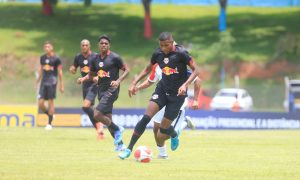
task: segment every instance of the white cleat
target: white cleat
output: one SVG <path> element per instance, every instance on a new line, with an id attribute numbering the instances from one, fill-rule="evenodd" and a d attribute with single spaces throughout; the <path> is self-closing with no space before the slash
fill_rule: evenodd
<path id="1" fill-rule="evenodd" d="M 187 127 L 193 130 L 195 129 L 195 126 L 191 119 L 191 117 L 187 116 L 186 117 Z"/>
<path id="2" fill-rule="evenodd" d="M 157 158 L 160 159 L 168 159 L 168 155 L 158 155 Z"/>
<path id="3" fill-rule="evenodd" d="M 45 130 L 52 130 L 52 126 L 49 124 L 47 124 L 45 128 Z"/>

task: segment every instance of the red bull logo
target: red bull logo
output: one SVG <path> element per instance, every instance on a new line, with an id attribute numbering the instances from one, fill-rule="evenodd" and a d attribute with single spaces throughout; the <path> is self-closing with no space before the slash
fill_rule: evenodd
<path id="1" fill-rule="evenodd" d="M 54 67 L 47 64 L 43 66 L 43 70 L 48 71 L 53 71 L 54 69 Z"/>
<path id="2" fill-rule="evenodd" d="M 89 73 L 90 69 L 88 66 L 85 66 L 81 68 L 81 72 L 85 73 Z"/>
<path id="3" fill-rule="evenodd" d="M 167 66 L 163 68 L 162 71 L 164 74 L 168 76 L 176 73 L 180 73 L 177 71 L 177 68 L 174 69 Z"/>
<path id="4" fill-rule="evenodd" d="M 100 77 L 101 78 L 106 77 L 110 77 L 109 72 L 107 72 L 103 70 L 99 70 L 97 74 L 99 78 Z"/>

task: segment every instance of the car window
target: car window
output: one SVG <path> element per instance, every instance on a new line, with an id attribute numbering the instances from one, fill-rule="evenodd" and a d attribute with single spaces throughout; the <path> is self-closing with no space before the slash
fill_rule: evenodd
<path id="1" fill-rule="evenodd" d="M 237 93 L 221 92 L 220 93 L 219 91 L 218 96 L 229 97 L 233 97 L 237 98 Z"/>

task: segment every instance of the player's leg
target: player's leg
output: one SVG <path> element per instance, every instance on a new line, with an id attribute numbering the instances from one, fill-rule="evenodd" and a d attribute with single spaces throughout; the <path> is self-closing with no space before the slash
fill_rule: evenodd
<path id="1" fill-rule="evenodd" d="M 84 99 L 82 108 L 84 112 L 88 115 L 90 120 L 95 128 L 96 128 L 95 124 L 94 115 L 94 111 L 92 107 L 94 105 L 95 99 L 97 95 L 97 85 L 94 85 L 89 82 L 82 85 L 83 99 Z"/>
<path id="2" fill-rule="evenodd" d="M 150 122 L 151 118 L 152 117 L 159 111 L 159 107 L 158 104 L 152 101 L 149 101 L 148 108 L 147 106 L 146 112 L 142 118 L 136 125 L 129 144 L 127 149 L 119 154 L 119 157 L 122 159 L 128 158 L 130 155 L 132 151 L 134 146 L 138 140 L 144 132 L 148 123 Z"/>
<path id="3" fill-rule="evenodd" d="M 122 140 L 117 144 L 115 144 L 115 151 L 122 151 L 126 149 L 126 147 Z M 115 139 L 115 132 L 111 127 L 107 127 L 108 130 L 113 138 Z M 110 113 L 111 114 L 106 114 L 106 115 L 113 123 L 112 118 L 112 114 Z M 119 128 L 121 132 L 124 131 L 124 128 L 119 126 Z"/>
<path id="4" fill-rule="evenodd" d="M 160 124 L 161 123 L 158 123 L 154 122 L 153 133 L 154 131 L 154 137 L 157 145 L 158 153 L 159 151 L 158 158 L 161 159 L 167 159 L 168 157 L 166 146 L 165 143 L 163 146 L 159 146 L 158 143 L 158 139 L 157 135 L 159 130 Z"/>
<path id="5" fill-rule="evenodd" d="M 173 126 L 171 126 L 173 120 L 177 117 L 181 107 L 183 105 L 185 96 L 176 96 L 178 97 L 172 96 L 168 96 L 168 102 L 166 105 L 166 109 L 164 117 L 161 123 L 159 132 L 158 133 L 159 146 L 160 146 L 164 145 L 164 141 L 169 138 L 170 135 L 171 137 L 171 148 L 172 150 L 176 150 L 179 144 L 179 140 L 178 138 L 179 132 L 176 132 Z"/>
<path id="6" fill-rule="evenodd" d="M 55 109 L 54 104 L 54 99 L 48 99 L 48 114 L 49 114 L 48 118 L 49 116 L 48 121 L 48 125 L 52 126 L 52 122 Z"/>
<path id="7" fill-rule="evenodd" d="M 164 107 L 152 117 L 152 119 L 154 123 L 153 129 L 154 137 L 156 142 L 157 148 L 159 153 L 158 158 L 167 159 L 168 157 L 166 147 L 165 143 L 163 146 L 159 146 L 158 143 L 158 139 L 157 135 L 160 125 L 161 122 L 163 118 L 165 110 L 165 107 Z"/>
<path id="8" fill-rule="evenodd" d="M 94 112 L 94 118 L 96 122 L 95 124 L 96 126 L 96 131 L 99 133 L 101 130 L 101 123 L 103 123 L 105 125 L 114 132 L 114 144 L 117 145 L 122 141 L 122 133 L 124 129 L 124 128 L 118 126 L 112 121 L 113 120 L 106 115 L 112 113 L 113 104 L 116 99 L 117 99 L 118 95 L 118 89 L 114 88 L 109 88 L 108 90 L 100 92 L 98 97 L 100 102 L 97 106 Z"/>

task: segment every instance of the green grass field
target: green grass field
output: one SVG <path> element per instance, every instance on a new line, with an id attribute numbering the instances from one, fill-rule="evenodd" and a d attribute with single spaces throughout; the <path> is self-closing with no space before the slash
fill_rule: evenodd
<path id="1" fill-rule="evenodd" d="M 147 130 L 136 146 L 141 145 L 148 145 L 154 152 L 154 157 L 151 163 L 145 164 L 139 163 L 134 160 L 133 156 L 126 160 L 120 160 L 117 156 L 113 149 L 112 143 L 112 139 L 109 135 L 102 141 L 97 141 L 94 132 L 93 128 L 55 128 L 51 131 L 46 131 L 42 128 L 1 128 L 0 129 L 0 179 L 173 179 L 285 179 L 300 179 L 300 143 L 299 139 L 300 135 L 300 131 L 292 130 L 238 131 L 184 131 L 181 135 L 181 143 L 179 149 L 173 153 L 169 150 L 169 160 L 163 160 L 156 159 L 157 152 L 151 130 Z M 128 143 L 133 129 L 126 129 L 124 136 L 125 143 Z M 169 148 L 169 141 L 167 145 Z"/>

